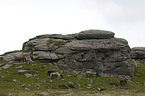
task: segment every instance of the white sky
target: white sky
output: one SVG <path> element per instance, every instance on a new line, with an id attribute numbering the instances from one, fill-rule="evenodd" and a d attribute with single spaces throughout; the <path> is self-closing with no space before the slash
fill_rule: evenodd
<path id="1" fill-rule="evenodd" d="M 93 29 L 98 29 L 112 31 L 116 34 L 115 37 L 124 38 L 128 41 L 130 46 L 133 47 L 137 46 L 139 47 L 144 46 L 145 48 L 145 0 L 0 0 L 0 45 L 1 43 L 0 50 L 0 54 L 4 54 L 2 53 L 15 50 L 21 50 L 22 48 L 22 44 L 29 39 L 38 35 L 47 34 L 64 34 L 77 33 L 84 30 Z"/>

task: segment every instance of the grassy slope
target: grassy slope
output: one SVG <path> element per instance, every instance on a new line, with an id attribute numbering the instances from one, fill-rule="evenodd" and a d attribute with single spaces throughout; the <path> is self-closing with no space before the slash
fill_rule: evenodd
<path id="1" fill-rule="evenodd" d="M 134 78 L 130 81 L 128 81 L 128 84 L 120 87 L 119 82 L 121 79 L 122 78 L 112 77 L 94 77 L 96 76 L 90 77 L 86 77 L 86 76 L 74 73 L 70 73 L 64 72 L 63 74 L 64 78 L 63 79 L 65 80 L 57 79 L 52 79 L 48 78 L 47 72 L 48 70 L 52 70 L 52 68 L 50 68 L 50 65 L 43 63 L 45 64 L 39 64 L 44 62 L 36 61 L 35 61 L 33 62 L 37 65 L 32 65 L 24 64 L 18 65 L 12 64 L 12 66 L 8 69 L 4 69 L 0 71 L 0 89 L 1 90 L 0 94 L 2 94 L 4 92 L 14 93 L 18 93 L 22 96 L 22 94 L 32 94 L 36 96 L 40 96 L 40 93 L 36 92 L 39 91 L 44 92 L 41 94 L 46 94 L 46 95 L 50 94 L 54 94 L 61 95 L 68 94 L 68 96 L 78 96 L 75 94 L 79 94 L 79 96 L 84 96 L 84 94 L 109 94 L 130 94 L 134 95 L 132 92 L 135 93 L 139 94 L 143 94 L 144 91 L 145 93 L 145 84 L 144 86 L 145 78 L 145 66 L 144 62 L 140 62 L 141 65 L 135 69 L 135 74 Z M 58 86 L 60 86 L 69 84 L 69 82 L 73 82 L 75 88 L 73 88 L 63 89 Z M 20 73 L 20 72 L 17 71 L 16 67 L 23 65 L 23 69 L 27 69 L 30 71 Z M 105 93 L 98 93 L 97 88 L 102 88 L 103 86 L 106 90 Z M 30 78 L 25 77 L 24 73 L 29 73 L 33 75 L 33 76 L 29 77 Z M 91 84 L 93 88 L 92 90 L 88 89 L 88 84 Z M 59 72 L 63 70 L 53 68 L 53 70 L 54 70 Z M 25 84 L 24 88 L 23 86 L 22 88 L 20 84 Z M 27 88 L 32 88 L 29 90 L 24 90 Z M 18 80 L 15 82 L 12 80 L 14 79 Z M 72 91 L 67 91 L 68 89 L 72 89 Z M 71 75 L 73 76 L 68 77 L 66 76 Z M 39 75 L 38 76 L 34 76 L 35 74 Z M 115 93 L 116 91 L 120 93 Z M 15 62 L 13 63 L 17 63 L 19 62 Z M 4 78 L 1 77 L 2 76 L 4 76 Z M 0 63 L 2 63 L 1 60 Z M 39 72 L 39 73 L 37 72 L 38 70 Z M 49 81 L 53 80 L 52 81 L 52 82 Z M 130 92 L 131 92 L 131 93 L 127 93 Z"/>

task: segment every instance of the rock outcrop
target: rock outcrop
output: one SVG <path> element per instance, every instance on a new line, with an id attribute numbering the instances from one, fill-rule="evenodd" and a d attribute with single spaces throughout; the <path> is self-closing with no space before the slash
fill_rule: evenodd
<path id="1" fill-rule="evenodd" d="M 145 60 L 145 47 L 134 47 L 133 49 L 132 47 L 131 55 L 132 59 L 141 60 Z"/>
<path id="2" fill-rule="evenodd" d="M 127 41 L 125 39 L 117 38 L 114 37 L 114 33 L 109 31 L 95 30 L 87 30 L 81 32 L 77 34 L 67 35 L 58 35 L 60 34 L 54 35 L 41 35 L 31 39 L 23 44 L 23 50 L 26 51 L 30 51 L 31 53 L 31 58 L 34 60 L 44 60 L 49 62 L 52 61 L 56 63 L 58 67 L 64 69 L 64 71 L 79 72 L 83 74 L 87 71 L 92 70 L 90 71 L 96 72 L 96 74 L 103 76 L 133 76 L 134 74 L 134 63 L 131 58 L 130 53 L 130 48 Z M 5 55 L 4 58 L 6 58 Z"/>

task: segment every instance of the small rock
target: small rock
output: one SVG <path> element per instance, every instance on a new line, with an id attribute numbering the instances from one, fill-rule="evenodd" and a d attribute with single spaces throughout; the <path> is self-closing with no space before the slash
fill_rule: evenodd
<path id="1" fill-rule="evenodd" d="M 53 80 L 50 80 L 50 82 L 53 82 Z"/>
<path id="2" fill-rule="evenodd" d="M 21 69 L 23 70 L 18 70 L 18 72 L 25 72 L 29 70 L 25 70 Z"/>
<path id="3" fill-rule="evenodd" d="M 41 71 L 36 71 L 36 73 L 39 73 Z"/>
<path id="4" fill-rule="evenodd" d="M 93 85 L 89 84 L 88 84 L 89 87 Z"/>
<path id="5" fill-rule="evenodd" d="M 103 87 L 101 88 L 97 88 L 98 91 L 104 91 L 106 89 Z"/>
<path id="6" fill-rule="evenodd" d="M 38 84 L 36 84 L 36 87 L 40 87 L 40 85 Z"/>
<path id="7" fill-rule="evenodd" d="M 0 68 L 1 67 L 6 64 L 0 64 Z"/>
<path id="8" fill-rule="evenodd" d="M 25 84 L 21 84 L 21 87 L 25 87 Z"/>
<path id="9" fill-rule="evenodd" d="M 36 74 L 34 74 L 34 77 L 39 76 Z"/>
<path id="10" fill-rule="evenodd" d="M 39 78 L 40 77 L 36 78 L 38 81 Z"/>
<path id="11" fill-rule="evenodd" d="M 25 75 L 27 78 L 32 76 L 32 74 L 26 73 Z"/>
<path id="12" fill-rule="evenodd" d="M 20 84 L 20 82 L 15 83 L 18 84 Z"/>
<path id="13" fill-rule="evenodd" d="M 13 82 L 16 82 L 18 80 L 14 79 L 13 78 Z"/>
<path id="14" fill-rule="evenodd" d="M 25 90 L 30 90 L 32 88 L 25 88 Z"/>
<path id="15" fill-rule="evenodd" d="M 69 82 L 69 84 L 75 84 L 73 82 Z"/>
<path id="16" fill-rule="evenodd" d="M 72 77 L 72 75 L 68 75 L 65 77 Z"/>
<path id="17" fill-rule="evenodd" d="M 145 86 L 145 81 L 144 84 Z"/>
<path id="18" fill-rule="evenodd" d="M 1 78 L 4 78 L 4 76 L 1 76 Z"/>
<path id="19" fill-rule="evenodd" d="M 13 65 L 7 64 L 5 65 L 0 68 L 5 69 L 11 68 L 9 67 Z"/>
<path id="20" fill-rule="evenodd" d="M 23 68 L 23 66 L 22 66 L 19 66 L 14 68 L 19 69 Z"/>
<path id="21" fill-rule="evenodd" d="M 89 89 L 93 89 L 93 87 L 86 87 Z"/>
<path id="22" fill-rule="evenodd" d="M 93 81 L 94 80 L 90 79 L 90 82 L 93 83 Z"/>

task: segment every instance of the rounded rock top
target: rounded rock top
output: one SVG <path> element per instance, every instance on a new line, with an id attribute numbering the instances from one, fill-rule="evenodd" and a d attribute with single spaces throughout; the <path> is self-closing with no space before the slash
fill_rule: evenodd
<path id="1" fill-rule="evenodd" d="M 84 30 L 86 31 L 82 31 L 76 35 L 76 38 L 79 39 L 109 39 L 114 37 L 115 33 L 111 32 L 112 31 L 98 30 Z"/>

